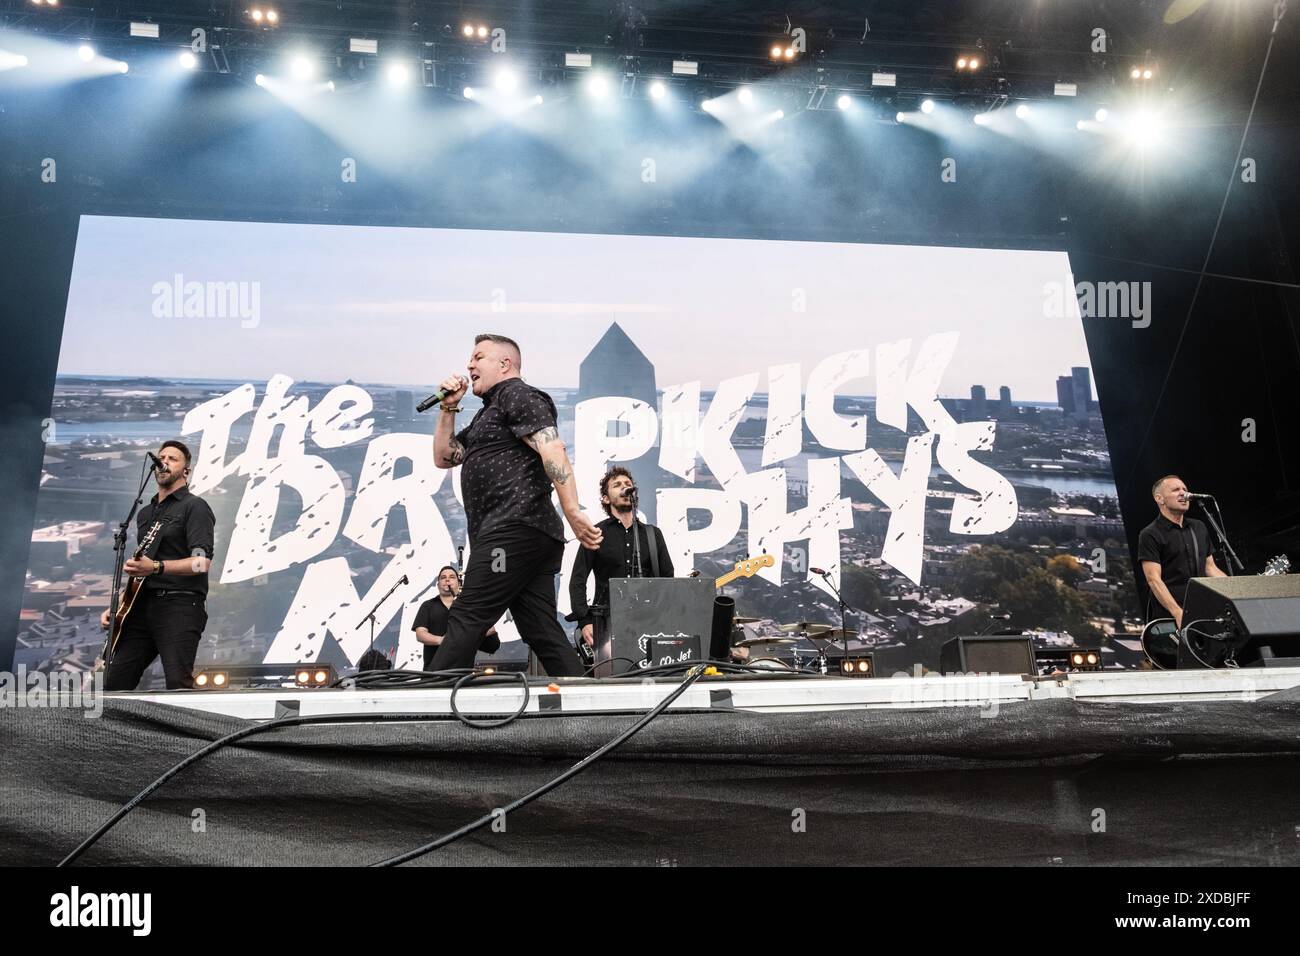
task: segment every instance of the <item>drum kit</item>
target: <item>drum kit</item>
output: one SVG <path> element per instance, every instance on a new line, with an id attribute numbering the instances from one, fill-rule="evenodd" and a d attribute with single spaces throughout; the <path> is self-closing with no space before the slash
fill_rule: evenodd
<path id="1" fill-rule="evenodd" d="M 856 632 L 848 631 L 817 622 L 802 621 L 775 626 L 780 636 L 768 634 L 751 637 L 744 637 L 743 625 L 760 623 L 760 618 L 737 616 L 734 620 L 734 633 L 740 636 L 731 642 L 739 657 L 756 667 L 802 671 L 810 668 L 826 675 L 831 669 L 825 652 L 835 643 L 846 644 L 847 640 L 857 636 Z"/>

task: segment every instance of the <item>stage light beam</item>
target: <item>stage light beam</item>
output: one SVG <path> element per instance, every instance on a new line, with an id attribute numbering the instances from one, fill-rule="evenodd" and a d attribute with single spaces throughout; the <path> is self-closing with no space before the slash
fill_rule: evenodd
<path id="1" fill-rule="evenodd" d="M 1016 117 L 1023 120 L 1028 118 L 1031 112 L 1030 108 L 1027 104 L 1021 103 L 1015 107 L 1015 113 Z"/>
<path id="2" fill-rule="evenodd" d="M 295 80 L 302 81 L 309 80 L 314 74 L 315 70 L 315 66 L 311 60 L 305 55 L 300 54 L 293 57 L 290 64 L 290 71 L 291 75 Z"/>
<path id="3" fill-rule="evenodd" d="M 178 60 L 181 67 L 186 70 L 193 70 L 197 68 L 198 64 L 198 60 L 193 52 L 186 50 L 179 55 Z"/>
<path id="4" fill-rule="evenodd" d="M 935 105 L 934 101 L 930 99 L 926 99 L 921 104 L 921 111 L 928 115 L 933 113 L 935 109 Z"/>
<path id="5" fill-rule="evenodd" d="M 750 87 L 741 87 L 737 95 L 738 101 L 742 104 L 748 106 L 753 103 L 753 93 Z"/>
<path id="6" fill-rule="evenodd" d="M 1097 123 L 1105 122 L 1109 114 L 1107 109 L 1103 107 L 1096 110 L 1094 118 Z"/>
<path id="7" fill-rule="evenodd" d="M 389 85 L 395 87 L 405 87 L 410 81 L 411 77 L 411 73 L 408 67 L 402 63 L 394 63 L 389 65 L 386 71 L 386 78 Z"/>
<path id="8" fill-rule="evenodd" d="M 84 62 L 90 62 L 94 60 L 96 53 L 95 49 L 88 44 L 81 44 L 78 48 L 77 53 L 78 57 Z"/>
<path id="9" fill-rule="evenodd" d="M 837 99 L 836 104 L 838 109 L 845 111 L 849 110 L 853 104 L 852 98 L 846 94 L 841 94 Z"/>
<path id="10" fill-rule="evenodd" d="M 667 89 L 664 82 L 655 80 L 651 85 L 649 90 L 651 98 L 658 100 L 664 99 L 667 94 Z"/>

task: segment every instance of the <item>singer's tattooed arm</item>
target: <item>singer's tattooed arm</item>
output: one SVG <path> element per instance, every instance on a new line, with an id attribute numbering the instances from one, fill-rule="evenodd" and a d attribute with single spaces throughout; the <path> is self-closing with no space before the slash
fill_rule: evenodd
<path id="1" fill-rule="evenodd" d="M 563 440 L 554 426 L 547 426 L 524 437 L 523 441 L 536 451 L 541 459 L 546 474 L 555 487 L 561 508 L 580 542 L 587 548 L 599 548 L 601 533 L 583 513 L 580 506 L 572 469 Z"/>

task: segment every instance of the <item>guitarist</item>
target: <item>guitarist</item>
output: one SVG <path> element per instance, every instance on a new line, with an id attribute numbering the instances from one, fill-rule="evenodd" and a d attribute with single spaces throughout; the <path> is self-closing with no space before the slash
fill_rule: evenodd
<path id="1" fill-rule="evenodd" d="M 572 611 L 567 619 L 578 622 L 582 639 L 590 647 L 597 642 L 597 622 L 602 630 L 606 619 L 592 610 L 586 600 L 588 576 L 594 571 L 596 582 L 594 605 L 608 608 L 610 579 L 630 577 L 674 577 L 674 567 L 660 529 L 636 519 L 634 501 L 635 489 L 631 473 L 625 467 L 613 466 L 602 478 L 600 484 L 601 504 L 608 517 L 597 525 L 603 535 L 599 549 L 580 548 L 576 554 L 569 582 L 569 591 Z"/>
<path id="2" fill-rule="evenodd" d="M 154 472 L 158 492 L 137 515 L 137 541 L 154 522 L 162 522 L 150 554 L 126 560 L 123 571 L 141 581 L 141 588 L 124 621 L 105 679 L 105 690 L 133 690 L 155 657 L 161 657 L 168 689 L 192 687 L 195 656 L 207 618 L 205 603 L 208 590 L 208 567 L 213 555 L 215 516 L 207 503 L 187 489 L 191 462 L 191 451 L 178 439 L 162 442 Z M 108 610 L 101 616 L 101 626 L 109 628 Z"/>

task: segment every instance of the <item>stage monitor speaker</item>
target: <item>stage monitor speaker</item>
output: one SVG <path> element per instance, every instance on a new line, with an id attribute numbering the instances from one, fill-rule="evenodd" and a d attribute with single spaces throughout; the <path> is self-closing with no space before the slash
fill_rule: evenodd
<path id="1" fill-rule="evenodd" d="M 943 674 L 959 673 L 1020 674 L 1037 674 L 1037 668 L 1032 642 L 1029 637 L 1006 635 L 988 635 L 952 638 L 942 645 L 940 656 L 940 669 Z"/>
<path id="2" fill-rule="evenodd" d="M 1192 638 L 1205 649 L 1200 657 L 1217 666 L 1230 646 L 1239 665 L 1258 665 L 1277 658 L 1300 656 L 1300 575 L 1260 575 L 1217 578 L 1194 578 L 1189 582 L 1184 603 L 1183 626 L 1192 626 Z"/>
<path id="3" fill-rule="evenodd" d="M 700 578 L 615 578 L 610 580 L 609 641 L 596 649 L 597 664 L 612 660 L 613 674 L 622 674 L 653 666 L 650 658 L 651 640 L 662 646 L 659 661 L 668 654 L 669 642 L 685 642 L 673 645 L 672 658 L 680 661 L 682 651 L 688 649 L 695 660 L 708 653 L 712 635 L 716 591 L 712 579 Z M 600 676 L 608 676 L 608 667 L 593 672 Z"/>

